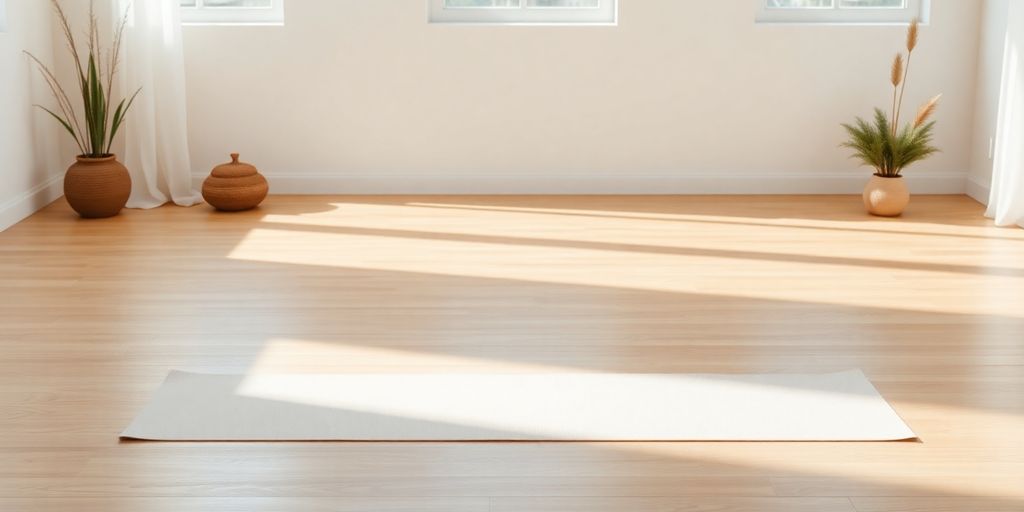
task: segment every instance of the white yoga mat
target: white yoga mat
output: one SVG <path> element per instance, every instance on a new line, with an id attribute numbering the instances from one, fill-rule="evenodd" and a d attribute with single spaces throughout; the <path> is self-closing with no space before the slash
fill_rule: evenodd
<path id="1" fill-rule="evenodd" d="M 809 375 L 742 375 L 570 373 L 560 374 L 440 374 L 216 375 L 173 372 L 123 434 L 122 438 L 168 441 L 892 441 L 916 437 L 860 370 L 840 373 Z"/>

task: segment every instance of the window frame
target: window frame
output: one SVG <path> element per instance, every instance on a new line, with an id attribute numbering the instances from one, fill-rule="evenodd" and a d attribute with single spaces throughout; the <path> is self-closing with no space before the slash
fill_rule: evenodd
<path id="1" fill-rule="evenodd" d="M 617 25 L 618 17 L 618 0 L 600 0 L 600 6 L 595 8 L 581 7 L 562 8 L 558 7 L 528 7 L 528 0 L 520 0 L 520 7 L 447 7 L 444 0 L 428 0 L 429 22 L 433 24 L 491 25 L 593 25 L 603 26 Z"/>
<path id="2" fill-rule="evenodd" d="M 917 17 L 922 23 L 927 23 L 932 0 L 904 0 L 906 6 L 877 8 L 865 7 L 849 7 L 843 8 L 839 6 L 840 0 L 834 0 L 832 7 L 768 7 L 769 0 L 755 0 L 757 4 L 756 22 L 768 24 L 776 23 L 787 24 L 907 24 Z"/>
<path id="3" fill-rule="evenodd" d="M 207 7 L 203 5 L 203 0 L 196 0 L 196 7 L 180 6 L 182 23 L 186 25 L 284 25 L 285 0 L 271 0 L 271 7 Z"/>

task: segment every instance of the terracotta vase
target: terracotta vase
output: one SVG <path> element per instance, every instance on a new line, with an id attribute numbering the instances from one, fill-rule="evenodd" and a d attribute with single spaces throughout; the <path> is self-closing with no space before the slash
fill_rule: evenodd
<path id="1" fill-rule="evenodd" d="M 215 167 L 209 177 L 205 180 L 202 191 L 204 199 L 218 210 L 231 212 L 248 210 L 256 207 L 265 199 L 269 191 L 269 186 L 267 181 L 252 164 L 240 162 L 238 153 L 231 154 L 232 162 Z"/>
<path id="2" fill-rule="evenodd" d="M 105 218 L 115 216 L 125 207 L 131 193 L 132 182 L 127 169 L 116 158 L 115 154 L 106 157 L 94 158 L 79 156 L 76 162 L 68 168 L 64 180 L 64 194 L 70 206 L 83 218 Z"/>
<path id="3" fill-rule="evenodd" d="M 863 196 L 865 206 L 870 214 L 885 217 L 895 217 L 901 215 L 909 203 L 910 195 L 903 177 L 887 177 L 874 174 L 866 187 Z"/>

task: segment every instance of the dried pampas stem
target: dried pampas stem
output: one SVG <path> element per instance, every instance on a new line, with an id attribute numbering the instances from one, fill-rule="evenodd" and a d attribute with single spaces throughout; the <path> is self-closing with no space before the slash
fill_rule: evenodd
<path id="1" fill-rule="evenodd" d="M 933 114 L 937 108 L 939 100 L 940 100 L 942 95 L 941 94 L 934 97 L 924 104 L 919 110 L 914 123 L 914 128 L 919 128 L 924 125 Z"/>
<path id="2" fill-rule="evenodd" d="M 893 62 L 891 70 L 891 82 L 894 87 L 898 87 L 901 83 L 903 79 L 904 62 L 902 54 L 898 53 Z"/>
<path id="3" fill-rule="evenodd" d="M 916 47 L 918 42 L 919 26 L 919 20 L 915 18 L 911 23 L 908 29 L 907 38 L 907 48 L 909 52 L 913 52 Z"/>
<path id="4" fill-rule="evenodd" d="M 897 111 L 897 102 L 900 84 L 902 84 L 904 67 L 903 57 L 901 53 L 897 53 L 892 65 L 891 72 L 891 82 L 894 88 L 893 95 L 893 102 L 891 119 L 893 120 L 892 131 L 894 135 L 897 127 L 895 122 L 898 116 Z"/>
<path id="5" fill-rule="evenodd" d="M 898 124 L 901 109 L 911 60 L 912 54 L 917 45 L 919 29 L 919 20 L 915 17 L 909 26 L 907 34 L 907 42 L 908 54 L 904 68 L 904 74 L 901 88 L 895 112 L 894 126 Z"/>

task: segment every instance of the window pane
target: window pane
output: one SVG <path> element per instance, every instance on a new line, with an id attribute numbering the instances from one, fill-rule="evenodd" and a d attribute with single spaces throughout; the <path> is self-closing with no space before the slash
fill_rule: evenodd
<path id="1" fill-rule="evenodd" d="M 183 7 L 195 7 L 196 5 L 196 0 L 181 0 L 180 5 Z"/>
<path id="2" fill-rule="evenodd" d="M 454 8 L 472 8 L 476 7 L 483 8 L 494 8 L 519 7 L 520 3 L 520 0 L 445 0 L 445 7 Z"/>
<path id="3" fill-rule="evenodd" d="M 546 7 L 563 8 L 596 8 L 600 7 L 600 0 L 528 0 L 527 7 L 538 7 L 542 8 Z"/>
<path id="4" fill-rule="evenodd" d="M 840 0 L 840 8 L 902 8 L 906 7 L 905 0 Z"/>
<path id="5" fill-rule="evenodd" d="M 233 7 L 256 8 L 268 8 L 272 6 L 273 0 L 203 0 L 203 7 Z"/>
<path id="6" fill-rule="evenodd" d="M 829 8 L 833 7 L 833 0 L 766 0 L 768 8 Z"/>
<path id="7" fill-rule="evenodd" d="M 532 24 L 594 24 L 601 25 L 617 23 L 617 0 L 428 0 L 430 23 L 457 23 Z"/>

